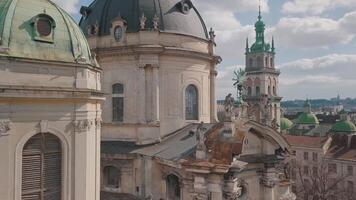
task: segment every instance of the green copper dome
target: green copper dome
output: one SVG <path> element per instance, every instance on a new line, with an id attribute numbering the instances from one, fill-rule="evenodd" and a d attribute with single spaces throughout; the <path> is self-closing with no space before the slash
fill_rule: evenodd
<path id="1" fill-rule="evenodd" d="M 299 124 L 319 124 L 319 121 L 315 114 L 309 113 L 303 113 L 297 118 L 296 123 Z"/>
<path id="2" fill-rule="evenodd" d="M 81 7 L 81 13 L 83 16 L 80 22 L 80 26 L 87 36 L 91 27 L 98 25 L 99 29 L 98 36 L 105 36 L 110 34 L 111 22 L 119 16 L 127 22 L 127 32 L 136 32 L 140 31 L 140 19 L 143 14 L 146 18 L 145 27 L 147 29 L 152 29 L 153 25 L 152 21 L 155 15 L 159 18 L 159 31 L 178 33 L 195 36 L 204 39 L 208 39 L 208 33 L 204 22 L 198 11 L 194 6 L 192 0 L 94 0 L 92 4 L 88 7 Z"/>
<path id="3" fill-rule="evenodd" d="M 356 131 L 356 127 L 352 122 L 348 121 L 341 121 L 336 123 L 332 126 L 331 131 L 331 132 L 338 133 L 355 133 Z"/>
<path id="4" fill-rule="evenodd" d="M 55 4 L 48 0 L 0 0 L 0 57 L 8 57 L 59 62 L 75 63 L 95 65 L 94 59 L 91 56 L 89 46 L 83 33 L 71 16 Z"/>
<path id="5" fill-rule="evenodd" d="M 293 122 L 286 118 L 281 118 L 280 120 L 280 124 L 281 130 L 286 130 L 290 129 L 293 125 Z"/>

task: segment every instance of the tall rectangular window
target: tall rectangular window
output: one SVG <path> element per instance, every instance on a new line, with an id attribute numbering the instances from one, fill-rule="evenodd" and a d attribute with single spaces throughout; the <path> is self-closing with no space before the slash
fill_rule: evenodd
<path id="1" fill-rule="evenodd" d="M 304 152 L 304 155 L 303 153 L 304 160 L 308 160 L 308 152 Z"/>
<path id="2" fill-rule="evenodd" d="M 317 162 L 317 160 L 318 154 L 314 152 L 313 153 L 313 161 L 316 162 Z"/>
<path id="3" fill-rule="evenodd" d="M 309 175 L 309 167 L 308 166 L 304 166 L 303 173 L 304 171 L 304 175 Z"/>
<path id="4" fill-rule="evenodd" d="M 347 174 L 352 176 L 354 174 L 353 171 L 353 166 L 347 166 Z"/>
<path id="5" fill-rule="evenodd" d="M 115 122 L 123 122 L 124 120 L 124 85 L 119 83 L 112 85 L 112 103 L 113 119 L 111 119 Z"/>
<path id="6" fill-rule="evenodd" d="M 337 173 L 337 165 L 334 163 L 329 163 L 328 166 L 328 172 L 331 173 Z"/>

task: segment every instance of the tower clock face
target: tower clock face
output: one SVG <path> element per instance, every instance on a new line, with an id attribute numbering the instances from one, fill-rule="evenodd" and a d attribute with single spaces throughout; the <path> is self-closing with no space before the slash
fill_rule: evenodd
<path id="1" fill-rule="evenodd" d="M 114 30 L 114 35 L 115 39 L 119 41 L 119 39 L 120 41 L 123 35 L 123 30 L 121 26 L 116 26 Z"/>

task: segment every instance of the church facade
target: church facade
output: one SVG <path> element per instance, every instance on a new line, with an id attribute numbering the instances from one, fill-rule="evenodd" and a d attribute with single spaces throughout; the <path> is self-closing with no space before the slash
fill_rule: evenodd
<path id="1" fill-rule="evenodd" d="M 66 12 L 49 0 L 1 0 L 0 5 L 0 154 L 2 161 L 0 165 L 0 199 L 9 200 L 112 200 L 116 199 L 193 200 L 235 200 L 239 199 L 268 200 L 294 200 L 295 196 L 290 189 L 291 183 L 285 169 L 284 159 L 290 153 L 290 146 L 279 131 L 280 116 L 279 107 L 280 98 L 277 94 L 279 72 L 274 67 L 275 48 L 264 41 L 265 26 L 260 13 L 256 27 L 256 42 L 250 47 L 246 47 L 246 66 L 247 78 L 243 100 L 236 114 L 233 97 L 227 95 L 224 105 L 224 120 L 217 121 L 215 93 L 217 66 L 222 60 L 214 51 L 216 45 L 214 31 L 208 28 L 191 0 L 95 0 L 90 6 L 81 8 L 82 18 L 78 26 Z"/>
<path id="2" fill-rule="evenodd" d="M 102 71 L 92 56 L 87 42 L 79 27 L 69 15 L 56 5 L 46 0 L 1 0 L 0 5 L 0 156 L 2 161 L 0 165 L 0 199 L 5 200 L 45 199 L 60 200 L 99 200 L 100 166 L 100 143 L 101 103 L 104 98 L 101 93 L 100 78 Z"/>
<path id="3" fill-rule="evenodd" d="M 264 24 L 260 16 L 256 25 L 257 39 L 255 45 L 246 51 L 247 60 L 253 59 L 257 63 L 246 67 L 248 79 L 260 79 L 258 94 L 254 91 L 241 109 L 238 117 L 233 114 L 233 100 L 229 97 L 225 102 L 225 120 L 217 123 L 216 114 L 215 84 L 217 72 L 216 66 L 222 59 L 214 53 L 215 42 L 213 30 L 208 31 L 203 20 L 191 1 L 187 0 L 151 1 L 136 0 L 132 1 L 96 0 L 89 7 L 82 7 L 80 26 L 87 37 L 91 48 L 103 70 L 103 90 L 106 100 L 103 106 L 102 144 L 101 153 L 101 199 L 185 199 L 293 199 L 294 195 L 290 192 L 288 179 L 283 172 L 282 159 L 288 151 L 289 145 L 278 131 L 279 117 L 279 102 L 281 98 L 277 97 L 278 72 L 274 67 L 274 48 L 264 42 Z M 260 113 L 252 112 L 256 103 Z M 261 64 L 260 59 L 267 60 L 267 64 Z M 262 94 L 267 94 L 267 102 L 261 100 L 266 100 Z M 267 112 L 274 114 L 262 115 Z"/>

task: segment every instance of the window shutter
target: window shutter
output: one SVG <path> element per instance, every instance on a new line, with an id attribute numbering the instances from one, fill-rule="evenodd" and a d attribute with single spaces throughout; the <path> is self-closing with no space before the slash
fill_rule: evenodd
<path id="1" fill-rule="evenodd" d="M 62 159 L 61 144 L 59 140 L 55 135 L 47 134 L 38 134 L 31 138 L 26 144 L 23 150 L 22 167 L 22 200 L 61 200 L 61 191 L 62 163 Z"/>

